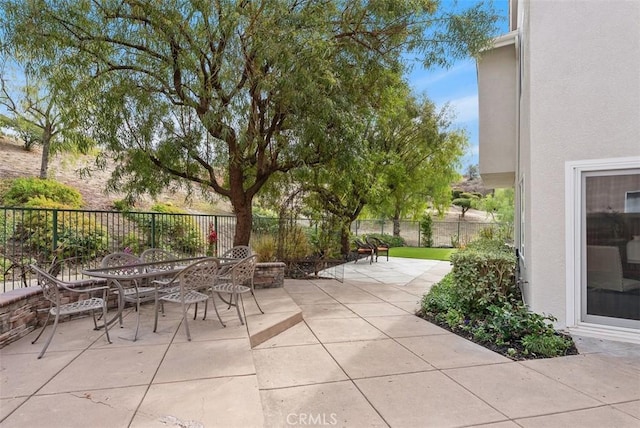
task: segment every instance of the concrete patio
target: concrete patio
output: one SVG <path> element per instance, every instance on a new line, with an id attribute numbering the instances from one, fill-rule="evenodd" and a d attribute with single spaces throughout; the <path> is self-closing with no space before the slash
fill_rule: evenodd
<path id="1" fill-rule="evenodd" d="M 45 358 L 35 359 L 43 343 L 31 344 L 34 333 L 0 350 L 0 426 L 5 427 L 227 427 L 335 426 L 354 427 L 460 427 L 464 426 L 521 427 L 640 427 L 640 346 L 575 337 L 582 355 L 516 363 L 412 315 L 421 295 L 450 269 L 449 263 L 395 258 L 375 263 L 350 263 L 344 266 L 344 284 L 332 279 L 286 280 L 284 289 L 258 290 L 258 298 L 266 314 L 261 316 L 250 297 L 245 299 L 248 328 L 240 325 L 234 310 L 219 305 L 228 327 L 222 328 L 211 309 L 206 320 L 189 320 L 193 341 L 188 343 L 177 307 L 167 307 L 167 316 L 160 318 L 158 333 L 153 333 L 153 310 L 148 304 L 143 308 L 139 341 L 132 342 L 135 314 L 128 310 L 124 328 L 112 327 L 112 344 L 107 344 L 103 332 L 93 331 L 89 318 L 61 324 Z"/>

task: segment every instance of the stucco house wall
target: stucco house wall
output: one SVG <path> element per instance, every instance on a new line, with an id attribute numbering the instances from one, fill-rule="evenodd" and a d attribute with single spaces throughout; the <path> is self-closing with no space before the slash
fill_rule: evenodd
<path id="1" fill-rule="evenodd" d="M 640 24 L 640 2 L 624 1 L 534 1 L 525 3 L 525 13 L 529 18 L 524 29 L 524 55 L 528 68 L 525 72 L 527 91 L 521 102 L 529 106 L 528 119 L 530 129 L 521 128 L 529 150 L 525 150 L 521 165 L 529 193 L 525 196 L 530 215 L 526 222 L 525 243 L 530 243 L 526 256 L 530 284 L 529 291 L 531 308 L 536 311 L 554 314 L 562 323 L 565 319 L 566 298 L 565 221 L 565 192 L 564 185 L 565 161 L 622 157 L 640 154 Z"/>
<path id="2" fill-rule="evenodd" d="M 557 316 L 559 328 L 572 325 L 567 308 L 569 298 L 567 275 L 568 270 L 567 243 L 574 231 L 567 230 L 568 214 L 565 210 L 568 194 L 565 184 L 566 162 L 596 159 L 624 158 L 640 155 L 640 16 L 640 1 L 574 0 L 555 1 L 539 0 L 511 0 L 511 28 L 517 35 L 514 50 L 518 65 L 518 97 L 515 181 L 511 183 L 516 189 L 516 247 L 522 249 L 525 299 L 533 311 Z M 483 115 L 483 101 L 481 96 L 480 105 L 481 131 Z M 480 145 L 491 144 L 480 133 Z M 483 67 L 479 61 L 479 86 Z"/>

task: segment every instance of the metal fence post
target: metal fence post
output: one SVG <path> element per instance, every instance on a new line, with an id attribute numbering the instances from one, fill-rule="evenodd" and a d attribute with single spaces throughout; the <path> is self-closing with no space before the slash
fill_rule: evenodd
<path id="1" fill-rule="evenodd" d="M 156 214 L 152 212 L 151 217 L 151 248 L 156 248 Z"/>
<path id="2" fill-rule="evenodd" d="M 52 214 L 52 223 L 53 221 L 52 230 L 52 252 L 56 252 L 55 251 L 57 247 L 58 235 L 57 225 L 58 211 L 57 209 L 53 209 Z"/>

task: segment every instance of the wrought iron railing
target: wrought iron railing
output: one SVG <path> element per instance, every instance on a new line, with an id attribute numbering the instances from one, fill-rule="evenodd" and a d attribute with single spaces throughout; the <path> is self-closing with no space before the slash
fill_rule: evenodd
<path id="1" fill-rule="evenodd" d="M 234 216 L 220 215 L 162 213 L 156 212 L 125 212 L 90 210 L 52 209 L 0 207 L 0 280 L 3 292 L 32 284 L 28 267 L 31 263 L 46 266 L 60 260 L 77 260 L 82 267 L 95 266 L 104 255 L 118 251 L 128 251 L 137 254 L 148 248 L 162 248 L 180 256 L 219 255 L 233 246 L 236 220 Z M 448 222 L 434 221 L 432 225 L 432 247 L 457 246 L 470 241 L 487 227 L 496 227 L 494 223 Z M 353 223 L 351 231 L 354 235 L 391 234 L 394 228 L 391 221 L 359 220 Z M 400 235 L 408 246 L 419 246 L 421 241 L 419 221 L 401 221 L 400 226 Z M 255 217 L 253 224 L 253 237 L 266 234 L 278 236 L 279 230 L 279 219 Z M 327 227 L 306 219 L 296 219 L 291 222 L 317 236 L 319 230 Z M 212 229 L 216 231 L 217 239 L 215 246 L 210 244 L 209 236 Z M 284 242 L 290 246 L 294 240 L 290 235 Z"/>

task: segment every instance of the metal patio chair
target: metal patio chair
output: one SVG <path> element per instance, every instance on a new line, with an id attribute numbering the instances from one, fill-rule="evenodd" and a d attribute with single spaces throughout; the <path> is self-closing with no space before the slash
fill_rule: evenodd
<path id="1" fill-rule="evenodd" d="M 167 294 L 162 294 L 157 290 L 155 294 L 155 311 L 154 332 L 157 332 L 158 314 L 158 304 L 172 303 L 181 304 L 182 308 L 183 320 L 188 340 L 191 341 L 191 337 L 187 319 L 187 312 L 189 305 L 201 302 L 205 302 L 205 315 L 203 321 L 206 317 L 207 308 L 209 297 L 211 300 L 219 320 L 223 327 L 225 327 L 217 309 L 213 295 L 207 294 L 215 280 L 218 273 L 219 265 L 219 261 L 215 258 L 205 258 L 193 263 L 186 267 L 174 276 L 169 282 L 163 281 L 154 281 L 154 283 L 167 287 L 171 287 L 177 284 L 178 291 Z"/>
<path id="2" fill-rule="evenodd" d="M 215 284 L 211 289 L 213 293 L 222 294 L 229 294 L 229 302 L 221 297 L 224 302 L 236 306 L 238 316 L 242 325 L 245 325 L 240 311 L 240 303 L 244 309 L 242 295 L 246 293 L 251 293 L 258 308 L 263 315 L 264 313 L 256 298 L 254 291 L 254 284 L 253 279 L 257 261 L 257 255 L 252 255 L 234 264 L 229 268 L 224 277 L 219 277 Z"/>
<path id="3" fill-rule="evenodd" d="M 48 311 L 47 318 L 39 334 L 32 342 L 33 345 L 39 339 L 46 328 L 51 315 L 55 316 L 53 327 L 49 336 L 38 357 L 39 360 L 44 355 L 54 336 L 61 315 L 62 316 L 91 312 L 94 323 L 94 329 L 97 330 L 98 326 L 95 313 L 97 311 L 102 311 L 102 316 L 107 342 L 111 343 L 108 330 L 107 319 L 107 301 L 108 287 L 107 285 L 85 289 L 78 289 L 70 288 L 68 283 L 60 280 L 56 278 L 37 266 L 33 265 L 30 267 L 37 275 L 37 281 L 43 291 L 43 295 L 50 303 L 50 307 Z M 85 295 L 90 294 L 88 298 L 78 300 L 74 302 L 63 303 L 62 291 L 73 293 L 80 295 Z M 91 297 L 91 293 L 102 292 L 102 297 Z"/>

